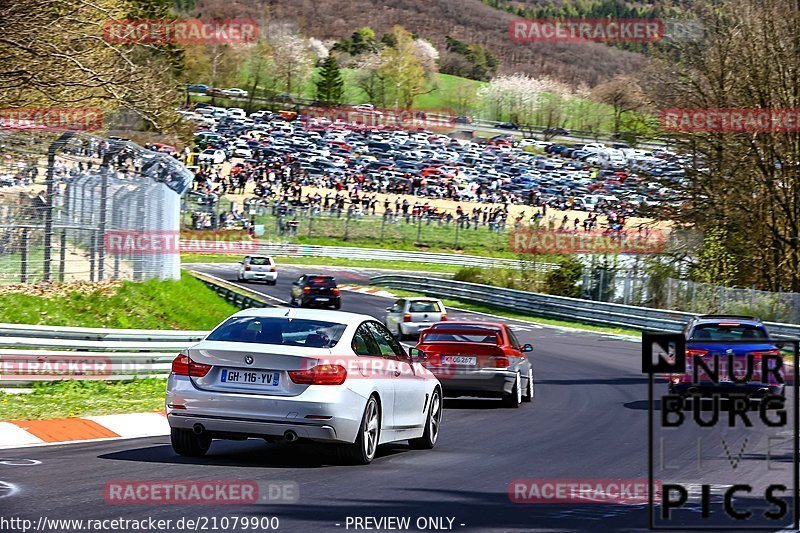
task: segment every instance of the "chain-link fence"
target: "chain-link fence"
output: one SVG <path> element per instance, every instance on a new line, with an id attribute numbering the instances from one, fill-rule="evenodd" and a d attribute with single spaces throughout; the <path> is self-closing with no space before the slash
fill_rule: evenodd
<path id="1" fill-rule="evenodd" d="M 81 280 L 175 278 L 179 276 L 180 258 L 177 246 L 170 246 L 170 237 L 178 241 L 181 194 L 190 186 L 193 176 L 183 165 L 168 155 L 146 150 L 129 141 L 118 139 L 103 139 L 79 133 L 8 132 L 0 132 L 0 153 L 3 159 L 0 169 L 0 282 L 31 282 L 41 280 Z"/>
<path id="2" fill-rule="evenodd" d="M 625 304 L 706 314 L 719 314 L 723 313 L 755 316 L 766 321 L 790 323 L 800 323 L 800 293 L 763 291 L 752 288 L 730 288 L 712 284 L 668 278 L 662 278 L 637 274 L 633 271 L 625 271 L 621 272 L 595 265 L 584 268 L 582 283 L 582 297 L 589 299 Z"/>

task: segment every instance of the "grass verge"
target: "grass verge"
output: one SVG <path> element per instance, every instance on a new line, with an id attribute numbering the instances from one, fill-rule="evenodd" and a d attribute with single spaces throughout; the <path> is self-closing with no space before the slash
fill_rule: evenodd
<path id="1" fill-rule="evenodd" d="M 144 282 L 123 282 L 113 285 L 82 286 L 82 290 L 73 290 L 66 284 L 54 294 L 41 296 L 24 287 L 18 290 L 0 293 L 0 322 L 12 323 L 91 327 L 151 329 L 172 329 L 205 330 L 213 328 L 222 320 L 238 310 L 189 274 L 182 273 L 181 279 L 174 281 L 151 280 Z"/>
<path id="2" fill-rule="evenodd" d="M 383 260 L 358 260 L 342 258 L 312 257 L 288 257 L 274 256 L 278 265 L 284 264 L 288 265 L 293 264 L 331 266 L 346 266 L 393 270 L 403 270 L 429 272 L 455 273 L 463 267 L 455 265 L 420 263 L 415 262 Z M 243 255 L 213 254 L 181 254 L 181 263 L 237 263 Z"/>
<path id="3" fill-rule="evenodd" d="M 491 306 L 477 304 L 451 299 L 441 299 L 445 306 L 475 312 L 492 314 L 518 320 L 533 322 L 540 324 L 562 327 L 567 327 L 584 330 L 590 332 L 624 335 L 639 337 L 642 333 L 638 330 L 618 327 L 611 327 L 597 326 L 574 321 L 560 320 L 533 316 L 528 314 L 518 313 L 504 309 Z M 396 295 L 402 297 L 409 297 L 424 296 L 423 294 L 414 292 L 391 288 L 376 286 L 374 287 L 383 290 L 387 290 Z"/>
<path id="4" fill-rule="evenodd" d="M 145 378 L 124 382 L 84 381 L 75 380 L 50 383 L 37 383 L 30 394 L 16 394 L 0 392 L 0 420 L 25 420 L 59 418 L 112 414 L 163 411 L 166 379 L 160 378 Z"/>

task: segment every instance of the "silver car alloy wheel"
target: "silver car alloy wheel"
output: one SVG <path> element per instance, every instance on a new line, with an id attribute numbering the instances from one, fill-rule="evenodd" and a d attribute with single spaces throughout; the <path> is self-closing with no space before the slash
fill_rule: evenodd
<path id="1" fill-rule="evenodd" d="M 431 407 L 431 414 L 429 424 L 430 424 L 429 431 L 431 443 L 436 443 L 437 439 L 442 415 L 440 394 L 434 393 L 433 401 Z"/>
<path id="2" fill-rule="evenodd" d="M 377 446 L 379 423 L 379 417 L 377 407 L 375 401 L 368 401 L 366 416 L 363 439 L 365 455 L 371 460 L 375 454 Z"/>

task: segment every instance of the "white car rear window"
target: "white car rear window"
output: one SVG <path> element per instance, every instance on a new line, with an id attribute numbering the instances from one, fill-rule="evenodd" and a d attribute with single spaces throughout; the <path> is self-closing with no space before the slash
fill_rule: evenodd
<path id="1" fill-rule="evenodd" d="M 409 312 L 423 312 L 421 313 L 430 312 L 442 312 L 438 302 L 428 301 L 412 301 L 409 305 Z"/>

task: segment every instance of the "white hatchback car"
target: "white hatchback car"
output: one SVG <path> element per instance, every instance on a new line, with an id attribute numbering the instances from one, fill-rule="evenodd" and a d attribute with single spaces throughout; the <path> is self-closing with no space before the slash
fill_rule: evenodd
<path id="1" fill-rule="evenodd" d="M 411 336 L 419 336 L 420 332 L 435 323 L 447 320 L 447 312 L 444 305 L 439 299 L 420 297 L 399 299 L 390 307 L 386 308 L 387 312 L 384 322 L 388 329 L 399 339 Z"/>
<path id="2" fill-rule="evenodd" d="M 246 256 L 239 264 L 237 279 L 240 281 L 261 280 L 270 285 L 276 285 L 278 275 L 275 262 L 271 257 L 263 256 Z"/>
<path id="3" fill-rule="evenodd" d="M 431 449 L 437 442 L 442 414 L 442 394 L 440 381 L 417 360 L 411 358 L 385 327 L 370 316 L 333 311 L 286 308 L 246 309 L 235 314 L 214 329 L 203 341 L 184 350 L 173 362 L 167 384 L 166 405 L 173 449 L 180 455 L 199 457 L 207 452 L 213 439 L 239 439 L 252 437 L 291 442 L 304 439 L 336 445 L 341 458 L 350 463 L 367 464 L 373 460 L 378 444 L 407 440 L 414 449 Z"/>

